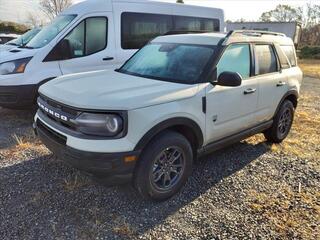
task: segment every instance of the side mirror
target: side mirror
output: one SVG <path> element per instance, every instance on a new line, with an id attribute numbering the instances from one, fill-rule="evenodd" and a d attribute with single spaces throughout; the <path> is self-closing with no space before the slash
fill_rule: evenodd
<path id="1" fill-rule="evenodd" d="M 242 80 L 242 78 L 240 74 L 236 72 L 229 72 L 225 71 L 227 72 L 222 72 L 219 76 L 217 82 L 214 83 L 217 85 L 223 86 L 234 87 L 241 86 Z"/>
<path id="2" fill-rule="evenodd" d="M 44 60 L 46 62 L 51 61 L 55 61 L 71 59 L 72 57 L 72 52 L 70 43 L 68 39 L 64 39 L 56 45 L 50 52 Z"/>

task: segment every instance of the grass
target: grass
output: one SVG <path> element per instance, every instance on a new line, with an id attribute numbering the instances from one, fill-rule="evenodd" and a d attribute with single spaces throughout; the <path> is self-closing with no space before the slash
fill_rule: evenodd
<path id="1" fill-rule="evenodd" d="M 303 60 L 299 60 L 299 66 L 302 70 L 305 73 L 303 74 L 310 77 L 319 78 L 320 80 L 320 60 L 310 59 L 301 59 Z"/>

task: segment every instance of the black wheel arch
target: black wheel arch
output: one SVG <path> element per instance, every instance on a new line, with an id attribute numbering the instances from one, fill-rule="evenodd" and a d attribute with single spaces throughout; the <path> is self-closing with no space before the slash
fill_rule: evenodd
<path id="1" fill-rule="evenodd" d="M 137 144 L 135 148 L 135 150 L 141 150 L 157 135 L 167 130 L 177 131 L 178 132 L 187 138 L 192 146 L 194 151 L 196 152 L 198 148 L 200 148 L 203 144 L 204 139 L 202 131 L 200 127 L 194 120 L 184 117 L 174 117 L 176 118 L 171 118 L 163 121 L 159 123 L 150 129 L 140 140 Z"/>
<path id="2" fill-rule="evenodd" d="M 294 90 L 290 90 L 284 95 L 279 103 L 275 112 L 275 114 L 278 112 L 282 104 L 285 100 L 288 100 L 292 102 L 294 106 L 294 108 L 296 108 L 298 104 L 298 102 L 299 94 L 297 90 L 293 89 Z"/>

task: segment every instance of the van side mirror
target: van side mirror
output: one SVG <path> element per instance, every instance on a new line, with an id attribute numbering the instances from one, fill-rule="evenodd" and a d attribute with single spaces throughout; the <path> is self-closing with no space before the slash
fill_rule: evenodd
<path id="1" fill-rule="evenodd" d="M 225 71 L 227 72 L 223 72 L 218 76 L 218 80 L 215 83 L 215 85 L 226 86 L 230 87 L 234 87 L 241 86 L 242 80 L 242 78 L 240 74 L 236 72 L 229 72 Z"/>
<path id="2" fill-rule="evenodd" d="M 55 61 L 71 59 L 72 57 L 72 52 L 70 43 L 68 39 L 64 39 L 56 45 L 50 52 L 44 60 L 46 62 L 51 61 Z"/>

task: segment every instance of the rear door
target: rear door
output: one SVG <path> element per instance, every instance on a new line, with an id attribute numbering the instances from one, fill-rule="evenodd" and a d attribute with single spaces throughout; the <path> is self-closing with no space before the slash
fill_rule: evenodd
<path id="1" fill-rule="evenodd" d="M 97 14 L 93 16 L 88 16 L 82 20 L 79 24 L 63 38 L 69 41 L 71 55 L 70 59 L 60 61 L 59 64 L 63 74 L 82 72 L 115 68 L 115 44 L 114 39 L 113 16 L 112 12 L 105 12 L 107 13 Z"/>
<path id="2" fill-rule="evenodd" d="M 230 136 L 241 131 L 249 128 L 256 124 L 255 114 L 257 109 L 258 97 L 259 92 L 257 79 L 251 76 L 251 65 L 252 57 L 250 45 L 246 43 L 228 45 L 217 66 L 217 76 L 224 71 L 237 72 L 243 77 L 242 85 L 238 87 L 232 87 L 216 86 L 208 85 L 206 94 L 207 102 L 206 127 L 206 134 L 208 143 L 218 140 L 224 137 Z"/>
<path id="3" fill-rule="evenodd" d="M 270 120 L 273 116 L 282 98 L 288 90 L 287 79 L 287 74 L 281 68 L 279 59 L 275 49 L 274 45 L 265 43 L 263 44 L 255 44 L 254 47 L 255 65 L 255 76 L 258 81 L 259 85 L 259 100 L 257 114 L 258 121 L 262 122 Z"/>

